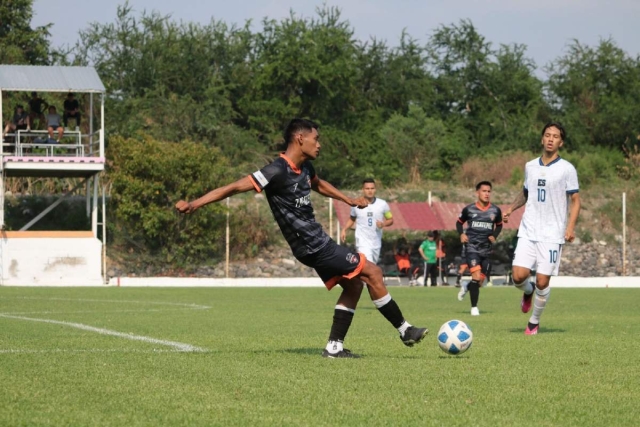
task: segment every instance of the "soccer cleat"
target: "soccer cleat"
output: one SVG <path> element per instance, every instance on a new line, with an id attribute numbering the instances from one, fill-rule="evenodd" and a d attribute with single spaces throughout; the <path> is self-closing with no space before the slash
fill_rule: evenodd
<path id="1" fill-rule="evenodd" d="M 360 356 L 352 353 L 349 349 L 344 349 L 335 353 L 332 353 L 325 349 L 322 353 L 322 357 L 327 358 L 360 358 Z"/>
<path id="2" fill-rule="evenodd" d="M 535 291 L 530 294 L 523 294 L 523 297 L 521 303 L 521 310 L 523 313 L 527 313 L 530 311 L 532 302 L 532 298 Z"/>
<path id="3" fill-rule="evenodd" d="M 470 311 L 470 314 L 473 316 L 479 316 L 480 314 L 478 307 L 472 307 Z"/>
<path id="4" fill-rule="evenodd" d="M 415 344 L 419 343 L 428 333 L 430 331 L 426 328 L 418 328 L 411 325 L 405 332 L 404 334 L 400 336 L 401 340 L 406 346 L 411 347 Z"/>
<path id="5" fill-rule="evenodd" d="M 457 297 L 459 301 L 463 301 L 465 294 L 466 296 L 467 290 L 463 285 L 458 293 L 458 295 Z"/>
<path id="6" fill-rule="evenodd" d="M 539 324 L 533 324 L 530 322 L 529 321 L 527 327 L 525 330 L 524 334 L 527 335 L 537 335 L 539 327 Z"/>
<path id="7" fill-rule="evenodd" d="M 490 281 L 488 281 L 486 286 L 488 287 L 492 287 L 493 285 L 494 284 Z"/>

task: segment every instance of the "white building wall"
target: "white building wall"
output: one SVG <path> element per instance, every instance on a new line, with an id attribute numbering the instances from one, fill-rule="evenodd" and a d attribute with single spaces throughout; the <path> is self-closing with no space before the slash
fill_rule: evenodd
<path id="1" fill-rule="evenodd" d="M 2 285 L 39 286 L 47 285 L 66 286 L 101 285 L 103 281 L 101 274 L 101 247 L 102 243 L 89 232 L 40 232 L 36 231 L 12 232 L 2 232 L 0 243 L 2 266 Z"/>

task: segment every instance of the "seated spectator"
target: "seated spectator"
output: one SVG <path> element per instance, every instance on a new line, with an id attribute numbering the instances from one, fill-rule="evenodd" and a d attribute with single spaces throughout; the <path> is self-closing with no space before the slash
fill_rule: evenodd
<path id="1" fill-rule="evenodd" d="M 15 110 L 12 120 L 8 122 L 4 130 L 3 137 L 5 137 L 8 133 L 17 131 L 18 130 L 30 130 L 30 123 L 28 114 L 24 110 L 23 105 L 18 105 Z"/>
<path id="2" fill-rule="evenodd" d="M 54 131 L 56 131 L 57 129 L 58 137 L 55 142 L 59 142 L 63 136 L 64 132 L 64 128 L 61 124 L 61 118 L 59 114 L 57 114 L 56 107 L 52 106 L 49 106 L 49 111 L 47 117 L 47 128 L 50 139 L 54 139 Z"/>
<path id="3" fill-rule="evenodd" d="M 73 93 L 68 93 L 67 99 L 64 102 L 63 122 L 65 127 L 68 127 L 68 118 L 74 118 L 76 123 L 76 130 L 80 127 L 81 118 L 78 100 L 76 100 Z"/>
<path id="4" fill-rule="evenodd" d="M 398 272 L 410 278 L 409 285 L 413 286 L 417 285 L 417 276 L 420 271 L 420 267 L 411 266 L 410 253 L 410 247 L 408 250 L 407 246 L 402 245 L 398 250 L 395 244 L 393 249 L 394 253 L 394 257 L 396 261 Z"/>
<path id="5" fill-rule="evenodd" d="M 30 122 L 33 128 L 39 128 L 45 123 L 45 119 L 44 112 L 47 110 L 48 104 L 45 100 L 38 96 L 37 92 L 31 92 L 31 98 L 28 102 L 29 108 L 29 116 Z M 36 121 L 38 122 L 38 126 L 35 125 Z"/>

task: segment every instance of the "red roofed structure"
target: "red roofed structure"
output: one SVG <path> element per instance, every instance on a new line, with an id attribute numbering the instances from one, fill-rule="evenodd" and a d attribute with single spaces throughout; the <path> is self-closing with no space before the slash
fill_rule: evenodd
<path id="1" fill-rule="evenodd" d="M 390 208 L 394 219 L 394 224 L 387 230 L 416 230 L 420 231 L 435 230 L 455 230 L 458 217 L 461 211 L 468 204 L 462 203 L 438 202 L 433 202 L 431 206 L 426 202 L 407 202 L 403 203 L 389 203 Z M 334 205 L 341 228 L 345 227 L 350 215 L 350 207 L 344 203 L 336 201 Z M 505 229 L 518 229 L 524 209 L 520 209 L 512 214 L 509 223 L 503 225 Z M 508 205 L 499 205 L 503 212 L 508 208 Z"/>

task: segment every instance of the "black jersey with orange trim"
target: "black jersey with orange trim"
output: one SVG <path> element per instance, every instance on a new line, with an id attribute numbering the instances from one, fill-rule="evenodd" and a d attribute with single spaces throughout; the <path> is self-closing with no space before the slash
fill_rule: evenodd
<path id="1" fill-rule="evenodd" d="M 318 178 L 311 162 L 305 161 L 299 169 L 283 153 L 276 160 L 249 176 L 257 192 L 264 190 L 274 218 L 278 224 L 295 257 L 300 258 L 315 253 L 327 244 L 330 239 L 321 226 L 315 219 L 314 211 L 311 202 L 311 184 Z"/>
<path id="2" fill-rule="evenodd" d="M 492 244 L 488 238 L 494 234 L 494 227 L 502 225 L 502 213 L 499 207 L 491 203 L 485 208 L 478 203 L 474 203 L 466 206 L 462 211 L 457 221 L 462 224 L 467 223 L 467 227 L 465 233 L 469 239 L 466 248 L 467 254 L 471 252 L 487 255 L 491 252 Z"/>

